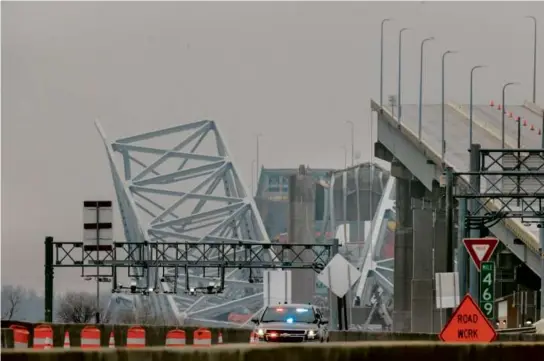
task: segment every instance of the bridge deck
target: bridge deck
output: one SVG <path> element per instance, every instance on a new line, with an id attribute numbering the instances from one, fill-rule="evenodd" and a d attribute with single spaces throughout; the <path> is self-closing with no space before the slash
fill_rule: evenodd
<path id="1" fill-rule="evenodd" d="M 542 144 L 541 139 L 541 135 L 538 135 L 538 130 L 542 128 L 542 116 L 539 116 L 523 106 L 506 106 L 507 112 L 512 112 L 512 119 L 507 113 L 505 116 L 505 141 L 509 148 L 517 148 L 517 130 L 518 124 L 515 120 L 518 115 L 521 119 L 521 144 L 522 148 L 540 148 Z M 483 124 L 493 134 L 500 139 L 501 135 L 501 111 L 495 107 L 478 105 L 473 107 L 473 119 L 477 122 Z M 469 110 L 468 104 L 460 106 L 462 112 L 468 114 Z M 524 120 L 527 120 L 527 125 L 523 126 Z M 534 125 L 534 130 L 530 130 L 531 125 Z"/>
<path id="2" fill-rule="evenodd" d="M 468 109 L 466 105 L 448 104 L 445 108 L 445 135 L 446 147 L 445 162 L 457 171 L 469 171 L 469 132 Z M 496 149 L 501 148 L 500 132 L 501 122 L 501 112 L 495 108 L 485 105 L 479 105 L 474 108 L 473 117 L 474 121 L 473 134 L 473 142 L 481 144 L 482 148 L 489 148 Z M 522 144 L 527 148 L 539 148 L 541 143 L 538 129 L 543 124 L 539 116 L 523 106 L 507 106 L 507 111 L 512 111 L 515 117 L 510 119 L 506 113 L 506 120 L 505 131 L 507 148 L 515 148 L 517 136 L 517 126 L 514 119 L 518 115 L 527 120 L 528 125 L 522 129 Z M 441 148 L 441 104 L 435 105 L 424 105 L 422 115 L 422 143 L 439 156 Z M 402 106 L 402 126 L 411 131 L 417 138 L 418 128 L 418 105 L 407 104 Z M 517 220 L 509 220 L 510 225 L 523 233 L 529 234 L 527 246 L 535 253 L 539 248 L 538 235 L 538 230 L 535 226 L 527 227 Z M 532 123 L 535 127 L 534 131 L 528 130 Z"/>

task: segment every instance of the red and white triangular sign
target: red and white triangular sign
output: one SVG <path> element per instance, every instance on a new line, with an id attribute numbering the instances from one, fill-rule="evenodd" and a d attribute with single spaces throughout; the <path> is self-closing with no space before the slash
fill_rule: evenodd
<path id="1" fill-rule="evenodd" d="M 462 240 L 467 251 L 474 263 L 477 269 L 480 270 L 481 264 L 483 262 L 487 262 L 495 250 L 498 244 L 498 239 L 494 238 L 466 238 Z"/>

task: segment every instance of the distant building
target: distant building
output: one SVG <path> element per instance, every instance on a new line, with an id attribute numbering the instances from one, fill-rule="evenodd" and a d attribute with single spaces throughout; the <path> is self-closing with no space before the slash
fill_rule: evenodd
<path id="1" fill-rule="evenodd" d="M 260 172 L 255 200 L 266 229 L 271 240 L 286 241 L 288 224 L 289 210 L 288 204 L 289 200 L 289 177 L 298 173 L 298 168 L 288 168 L 270 169 L 262 167 Z M 321 231 L 324 218 L 324 189 L 317 181 L 329 179 L 334 169 L 310 169 L 308 173 L 316 179 L 316 200 L 315 229 L 317 238 L 321 237 Z"/>

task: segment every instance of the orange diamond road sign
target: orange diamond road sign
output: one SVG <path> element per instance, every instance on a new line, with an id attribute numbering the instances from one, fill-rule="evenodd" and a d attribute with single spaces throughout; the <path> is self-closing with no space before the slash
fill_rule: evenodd
<path id="1" fill-rule="evenodd" d="M 497 334 L 494 328 L 487 318 L 482 312 L 471 296 L 468 293 L 463 299 L 449 320 L 444 327 L 439 336 L 442 341 L 447 342 L 476 342 L 487 343 L 491 342 L 496 338 Z"/>

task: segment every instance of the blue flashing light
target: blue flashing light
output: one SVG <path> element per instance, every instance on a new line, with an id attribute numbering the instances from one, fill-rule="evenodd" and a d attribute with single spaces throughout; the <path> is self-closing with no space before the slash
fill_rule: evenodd
<path id="1" fill-rule="evenodd" d="M 285 321 L 290 324 L 293 323 L 293 318 L 289 318 Z"/>

